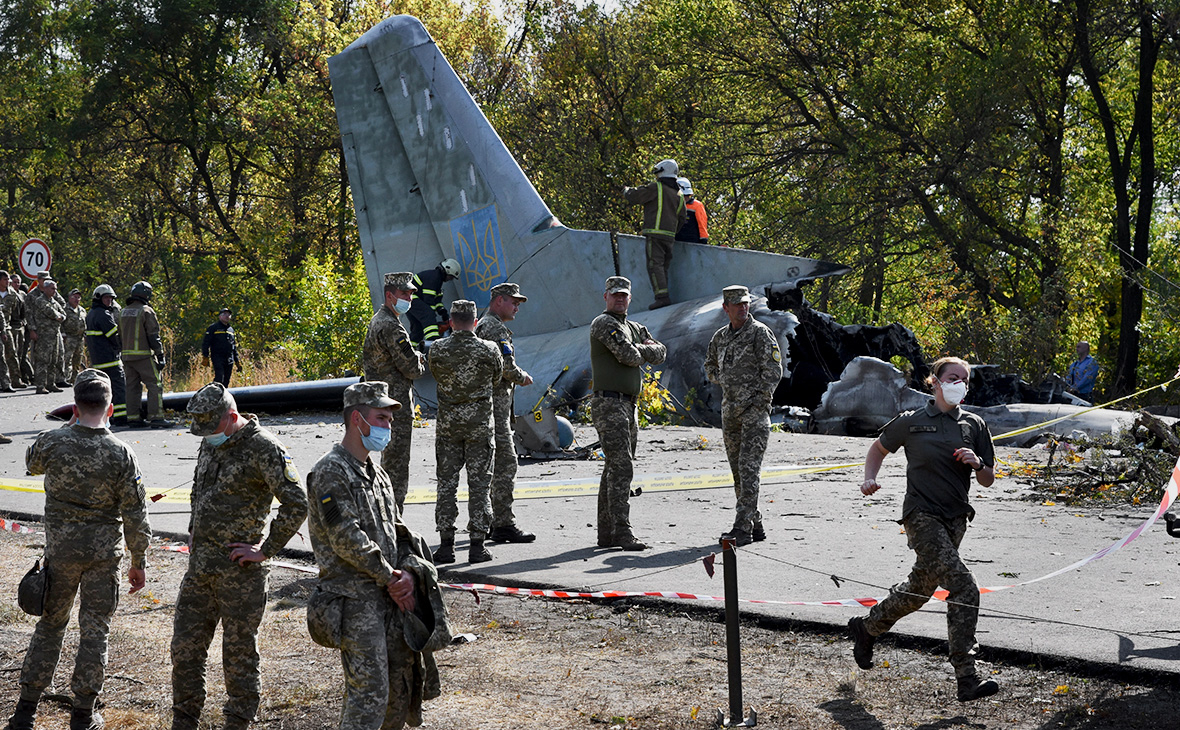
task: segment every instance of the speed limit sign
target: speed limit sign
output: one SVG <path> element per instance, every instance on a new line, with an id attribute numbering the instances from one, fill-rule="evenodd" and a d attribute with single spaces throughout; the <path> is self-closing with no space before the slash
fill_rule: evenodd
<path id="1" fill-rule="evenodd" d="M 48 246 L 41 240 L 36 238 L 29 238 L 20 249 L 18 264 L 21 271 L 28 279 L 35 279 L 38 272 L 49 270 L 52 262 L 51 253 Z"/>

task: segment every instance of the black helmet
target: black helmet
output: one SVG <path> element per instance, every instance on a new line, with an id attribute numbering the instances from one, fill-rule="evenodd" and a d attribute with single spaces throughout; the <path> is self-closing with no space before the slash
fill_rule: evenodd
<path id="1" fill-rule="evenodd" d="M 38 616 L 42 615 L 44 611 L 44 602 L 49 586 L 49 576 L 38 559 L 35 564 L 21 580 L 18 587 L 18 605 L 25 613 Z"/>
<path id="2" fill-rule="evenodd" d="M 149 302 L 152 294 L 152 286 L 147 281 L 139 281 L 134 284 L 130 291 L 129 298 L 137 298 L 146 303 Z"/>

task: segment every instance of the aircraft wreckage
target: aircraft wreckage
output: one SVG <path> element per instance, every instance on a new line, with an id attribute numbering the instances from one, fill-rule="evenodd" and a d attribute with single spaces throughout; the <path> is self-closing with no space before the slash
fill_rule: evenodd
<path id="1" fill-rule="evenodd" d="M 910 361 L 913 382 L 920 383 L 929 370 L 917 340 L 905 326 L 843 325 L 807 304 L 802 287 L 819 278 L 840 276 L 850 268 L 822 260 L 676 241 L 670 277 L 673 305 L 648 312 L 654 297 L 646 272 L 643 237 L 566 228 L 545 204 L 418 19 L 402 15 L 385 19 L 329 60 L 330 77 L 373 307 L 381 306 L 384 272 L 428 270 L 447 257 L 461 262 L 461 277 L 444 285 L 447 301 L 465 297 L 486 308 L 493 285 L 515 281 L 529 300 L 512 324 L 517 360 L 534 377 L 534 385 L 517 388 L 516 414 L 534 413 L 525 446 L 532 451 L 555 451 L 560 445 L 551 407 L 575 402 L 590 393 L 589 324 L 603 309 L 604 279 L 618 273 L 633 280 L 632 316 L 669 347 L 660 382 L 681 403 L 691 399 L 691 419 L 719 426 L 721 390 L 705 380 L 703 362 L 710 336 L 728 321 L 721 307 L 720 289 L 731 284 L 745 284 L 756 297 L 750 313 L 776 333 L 787 367 L 774 396 L 774 406 L 804 408 L 815 413 L 808 426 L 829 432 L 869 434 L 902 409 L 922 404 L 927 396 L 910 388 L 901 372 L 885 361 L 898 356 Z M 244 407 L 273 413 L 310 406 L 339 407 L 343 389 L 357 378 L 232 389 Z M 1000 391 L 1002 403 L 1025 396 L 1014 383 L 992 375 L 986 384 L 973 377 L 973 396 Z M 428 376 L 415 382 L 415 397 L 431 408 L 435 403 L 434 383 Z M 1089 423 L 1065 423 L 1066 428 L 1109 430 L 1111 418 L 1091 418 Z M 167 395 L 166 406 L 182 410 L 190 393 Z M 1026 424 L 1042 419 L 1036 409 L 1023 411 Z"/>

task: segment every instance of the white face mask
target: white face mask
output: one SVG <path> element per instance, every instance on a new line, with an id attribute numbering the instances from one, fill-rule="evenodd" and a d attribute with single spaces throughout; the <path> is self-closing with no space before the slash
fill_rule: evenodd
<path id="1" fill-rule="evenodd" d="M 940 382 L 940 388 L 944 399 L 948 404 L 956 406 L 962 403 L 967 393 L 968 387 L 966 382 L 960 381 L 961 382 L 951 383 Z"/>
<path id="2" fill-rule="evenodd" d="M 407 313 L 411 307 L 411 301 L 398 298 L 395 300 L 393 309 L 398 315 Z"/>

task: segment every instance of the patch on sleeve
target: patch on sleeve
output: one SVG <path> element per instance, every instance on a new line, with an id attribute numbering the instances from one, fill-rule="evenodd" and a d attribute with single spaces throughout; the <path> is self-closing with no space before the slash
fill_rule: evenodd
<path id="1" fill-rule="evenodd" d="M 910 433 L 937 433 L 937 426 L 931 425 L 912 425 L 908 428 Z"/>
<path id="2" fill-rule="evenodd" d="M 331 524 L 337 524 L 341 519 L 341 515 L 338 503 L 333 498 L 329 492 L 323 496 L 320 500 L 323 516 L 326 523 Z"/>
<path id="3" fill-rule="evenodd" d="M 514 351 L 511 342 L 507 339 L 503 339 L 499 341 L 501 354 L 506 356 L 512 355 Z"/>
<path id="4" fill-rule="evenodd" d="M 970 423 L 962 422 L 960 424 L 962 438 L 965 443 L 972 443 L 973 439 L 973 429 Z"/>
<path id="5" fill-rule="evenodd" d="M 780 349 L 777 342 L 772 346 L 772 356 L 773 360 L 777 362 L 781 362 L 781 354 Z"/>
<path id="6" fill-rule="evenodd" d="M 406 337 L 400 337 L 397 342 L 397 344 L 402 351 L 407 355 L 413 355 L 414 351 L 412 346 Z"/>
<path id="7" fill-rule="evenodd" d="M 300 481 L 298 472 L 293 463 L 292 459 L 288 453 L 284 452 L 283 454 L 284 466 L 284 476 L 288 481 L 296 483 Z"/>
<path id="8" fill-rule="evenodd" d="M 136 475 L 133 481 L 133 483 L 138 494 L 141 498 L 145 497 L 146 492 L 141 473 Z"/>

